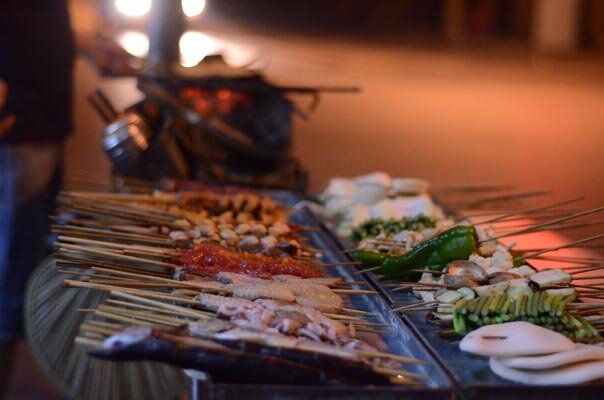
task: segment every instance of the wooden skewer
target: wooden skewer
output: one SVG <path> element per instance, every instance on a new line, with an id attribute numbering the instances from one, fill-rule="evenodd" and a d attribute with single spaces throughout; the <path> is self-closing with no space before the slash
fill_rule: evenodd
<path id="1" fill-rule="evenodd" d="M 377 313 L 370 312 L 359 310 L 347 308 L 343 308 L 342 310 L 347 313 L 354 314 L 364 315 L 369 316 L 379 316 L 379 314 Z"/>
<path id="2" fill-rule="evenodd" d="M 437 271 L 422 269 L 412 269 L 408 271 L 414 272 L 427 273 L 438 275 L 442 274 L 446 274 L 445 272 L 441 271 Z"/>
<path id="3" fill-rule="evenodd" d="M 313 263 L 310 265 L 317 267 L 322 267 L 341 266 L 351 266 L 360 265 L 364 264 L 361 262 L 349 261 L 345 261 L 343 262 L 339 262 L 319 263 Z"/>
<path id="4" fill-rule="evenodd" d="M 60 229 L 69 230 L 92 233 L 121 235 L 144 239 L 149 238 L 161 240 L 170 241 L 166 236 L 161 234 L 152 232 L 150 228 L 134 225 L 124 225 L 124 223 L 119 221 L 80 219 L 59 216 L 51 216 L 50 219 L 54 221 L 60 221 L 68 223 L 68 225 L 60 224 L 51 225 L 53 229 Z"/>
<path id="5" fill-rule="evenodd" d="M 551 248 L 546 249 L 536 252 L 527 254 L 520 256 L 514 258 L 514 260 L 528 259 L 549 252 L 557 250 L 574 246 L 574 245 L 584 243 L 604 237 L 604 234 L 601 234 L 593 236 L 587 238 L 571 242 L 564 245 L 558 246 Z"/>
<path id="6" fill-rule="evenodd" d="M 497 191 L 514 189 L 516 187 L 514 185 L 506 184 L 478 184 L 474 185 L 462 184 L 436 184 L 431 186 L 431 190 L 435 192 L 468 192 L 472 194 L 476 192 L 489 191 Z"/>
<path id="7" fill-rule="evenodd" d="M 115 271 L 120 271 L 136 273 L 143 273 L 147 276 L 155 276 L 167 278 L 173 276 L 173 272 L 167 273 L 148 269 L 144 269 L 137 267 L 128 267 L 104 261 L 100 261 L 95 259 L 89 259 L 72 256 L 61 252 L 54 255 L 57 260 L 57 266 L 65 268 L 80 268 L 89 269 L 93 267 L 100 267 Z"/>
<path id="8" fill-rule="evenodd" d="M 604 263 L 604 259 L 595 258 L 587 257 L 575 257 L 553 256 L 538 256 L 534 258 L 537 259 L 551 261 L 558 261 L 567 263 L 584 264 L 593 264 L 597 263 L 599 264 Z M 581 266 L 577 268 L 586 268 L 585 266 Z"/>
<path id="9" fill-rule="evenodd" d="M 334 293 L 345 294 L 377 294 L 377 292 L 372 290 L 352 289 L 331 289 Z"/>
<path id="10" fill-rule="evenodd" d="M 354 274 L 359 274 L 366 273 L 368 272 L 375 271 L 381 268 L 381 266 L 377 266 L 375 267 L 368 268 L 361 270 L 355 271 Z"/>
<path id="11" fill-rule="evenodd" d="M 356 331 L 359 332 L 372 333 L 382 335 L 387 335 L 391 334 L 391 333 L 387 331 L 369 328 L 365 328 L 361 326 L 357 327 L 355 327 Z"/>
<path id="12" fill-rule="evenodd" d="M 79 243 L 97 245 L 118 249 L 127 249 L 134 250 L 143 251 L 147 253 L 152 256 L 163 255 L 168 255 L 173 256 L 179 252 L 170 249 L 153 247 L 149 246 L 134 245 L 130 245 L 122 243 L 117 243 L 97 240 L 85 239 L 75 237 L 59 235 L 58 238 L 59 241 L 74 243 Z"/>
<path id="13" fill-rule="evenodd" d="M 539 221 L 544 220 L 561 217 L 582 211 L 581 209 L 573 208 L 564 209 L 554 210 L 547 212 L 529 216 L 523 216 L 513 217 L 487 224 L 493 226 L 497 224 L 497 227 L 502 229 L 514 226 L 520 227 L 530 225 L 528 223 L 513 225 L 508 225 L 512 222 L 523 221 L 527 221 L 528 218 L 532 221 L 530 224 L 533 224 Z M 472 222 L 476 225 L 486 225 L 482 222 Z"/>
<path id="14" fill-rule="evenodd" d="M 130 324 L 139 325 L 149 327 L 159 327 L 158 323 L 153 323 L 132 317 L 111 313 L 105 311 L 95 310 L 93 314 L 104 317 L 111 320 L 129 323 Z"/>
<path id="15" fill-rule="evenodd" d="M 134 318 L 153 323 L 175 327 L 179 327 L 187 324 L 191 320 L 179 320 L 175 318 L 168 317 L 151 313 L 147 311 L 142 311 L 128 310 L 123 308 L 111 306 L 103 305 L 99 305 L 97 310 L 100 311 L 122 316 Z"/>
<path id="16" fill-rule="evenodd" d="M 574 276 L 575 275 L 593 271 L 601 269 L 604 269 L 604 265 L 598 265 L 600 266 L 591 267 L 583 269 L 570 272 L 570 274 Z"/>
<path id="17" fill-rule="evenodd" d="M 531 227 L 518 230 L 508 233 L 495 236 L 478 242 L 478 243 L 482 243 L 491 241 L 499 239 L 505 237 L 518 235 L 524 233 L 528 233 L 536 229 L 572 219 L 581 217 L 587 215 L 596 213 L 604 211 L 604 207 L 599 207 L 594 209 L 574 214 L 561 218 L 556 219 L 546 222 L 535 225 Z"/>
<path id="18" fill-rule="evenodd" d="M 96 289 L 110 292 L 115 291 L 119 291 L 125 293 L 154 298 L 179 302 L 194 305 L 200 305 L 198 301 L 193 300 L 158 292 L 148 291 L 137 289 L 122 288 L 120 287 L 104 284 L 97 284 L 88 282 L 69 280 L 65 280 L 65 285 L 69 287 L 75 287 Z"/>
<path id="19" fill-rule="evenodd" d="M 545 231 L 555 231 L 553 230 L 559 231 L 587 227 L 591 226 L 604 224 L 604 220 L 598 220 L 596 221 L 586 221 L 582 222 L 564 223 L 551 225 L 546 227 L 542 228 L 535 229 L 530 231 L 530 233 L 535 233 Z"/>
<path id="20" fill-rule="evenodd" d="M 104 250 L 101 250 L 97 248 L 93 248 L 85 246 L 73 245 L 58 243 L 57 246 L 60 249 L 74 250 L 85 253 L 107 256 L 111 258 L 124 260 L 129 261 L 135 261 L 158 266 L 177 269 L 181 266 L 175 264 L 149 259 L 138 257 L 130 256 L 119 254 Z"/>
<path id="21" fill-rule="evenodd" d="M 393 312 L 404 311 L 409 311 L 417 309 L 425 309 L 423 308 L 432 309 L 426 307 L 438 304 L 438 301 L 433 301 L 431 302 L 421 302 L 417 304 L 408 305 L 397 307 L 392 309 Z"/>
<path id="22" fill-rule="evenodd" d="M 604 279 L 604 275 L 600 275 L 596 276 L 592 276 L 578 277 L 574 277 L 573 275 L 573 281 L 582 280 L 593 280 Z"/>
<path id="23" fill-rule="evenodd" d="M 523 248 L 521 249 L 514 249 L 515 252 L 523 253 L 540 251 L 546 249 L 544 248 Z M 582 245 L 572 246 L 575 248 L 603 248 L 604 244 L 584 244 L 586 245 Z"/>
<path id="24" fill-rule="evenodd" d="M 497 221 L 506 220 L 508 217 L 520 215 L 528 215 L 545 210 L 573 203 L 579 201 L 584 200 L 584 197 L 578 197 L 556 203 L 550 204 L 548 205 L 515 212 L 508 213 L 485 221 L 480 222 L 479 224 L 489 224 Z"/>
<path id="25" fill-rule="evenodd" d="M 473 207 L 487 203 L 492 203 L 503 202 L 522 198 L 535 197 L 546 195 L 551 193 L 551 190 L 540 190 L 536 191 L 521 192 L 494 196 L 489 196 L 481 198 L 474 198 L 470 200 L 453 202 L 444 202 L 442 203 L 450 208 L 458 208 L 462 207 L 469 208 Z"/>
<path id="26" fill-rule="evenodd" d="M 186 316 L 194 318 L 212 318 L 214 314 L 207 312 L 186 308 L 170 304 L 165 303 L 122 291 L 117 290 L 110 291 L 112 297 L 114 297 L 161 308 L 173 312 L 180 314 L 178 315 Z"/>
<path id="27" fill-rule="evenodd" d="M 190 318 L 201 319 L 198 317 L 193 317 L 188 313 L 173 309 L 168 310 L 160 308 L 156 306 L 150 306 L 136 303 L 117 300 L 111 298 L 107 300 L 106 299 L 106 303 L 114 305 L 122 306 L 155 312 L 156 313 L 163 313 L 173 315 L 177 315 Z M 202 319 L 208 319 L 205 314 Z"/>

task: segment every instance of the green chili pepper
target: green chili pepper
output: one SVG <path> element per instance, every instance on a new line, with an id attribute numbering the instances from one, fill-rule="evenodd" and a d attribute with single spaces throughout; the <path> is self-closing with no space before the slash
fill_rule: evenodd
<path id="1" fill-rule="evenodd" d="M 381 265 L 387 256 L 386 254 L 370 251 L 359 251 L 355 253 L 355 261 L 359 261 L 363 263 L 363 266 L 368 267 L 373 267 Z"/>
<path id="2" fill-rule="evenodd" d="M 474 226 L 456 226 L 416 246 L 406 254 L 402 256 L 385 256 L 380 269 L 376 272 L 388 278 L 395 278 L 407 280 L 417 280 L 421 277 L 421 273 L 409 271 L 412 269 L 425 269 L 435 271 L 442 271 L 449 262 L 457 260 L 467 260 L 472 253 L 476 252 L 477 248 L 476 232 Z"/>

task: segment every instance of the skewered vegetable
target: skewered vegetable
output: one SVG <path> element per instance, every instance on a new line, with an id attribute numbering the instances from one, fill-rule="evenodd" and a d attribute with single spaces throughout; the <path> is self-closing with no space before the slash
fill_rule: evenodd
<path id="1" fill-rule="evenodd" d="M 432 218 L 424 215 L 420 215 L 416 217 L 409 217 L 398 219 L 383 219 L 377 218 L 366 221 L 354 228 L 351 237 L 351 239 L 355 241 L 360 241 L 365 238 L 370 237 L 384 236 L 387 237 L 394 235 L 402 231 L 418 231 L 428 228 L 432 228 L 436 226 L 436 221 Z"/>
<path id="2" fill-rule="evenodd" d="M 411 270 L 420 268 L 435 271 L 442 271 L 449 262 L 467 259 L 477 248 L 476 229 L 471 226 L 456 226 L 444 232 L 439 235 L 420 244 L 403 256 L 378 256 L 364 252 L 355 253 L 355 259 L 364 263 L 364 265 L 375 266 L 377 261 L 381 259 L 377 273 L 383 275 L 387 278 L 397 278 L 407 280 L 417 280 L 421 277 L 421 273 Z"/>
<path id="3" fill-rule="evenodd" d="M 453 320 L 454 328 L 457 333 L 464 334 L 481 326 L 511 321 L 526 321 L 551 330 L 557 331 L 574 340 L 602 339 L 597 330 L 585 319 L 566 310 L 566 305 L 577 299 L 575 295 L 565 296 L 561 294 L 551 295 L 545 292 L 527 294 L 520 293 L 517 299 L 513 299 L 506 294 L 499 294 L 495 296 L 483 297 L 469 301 L 461 300 L 455 304 Z"/>

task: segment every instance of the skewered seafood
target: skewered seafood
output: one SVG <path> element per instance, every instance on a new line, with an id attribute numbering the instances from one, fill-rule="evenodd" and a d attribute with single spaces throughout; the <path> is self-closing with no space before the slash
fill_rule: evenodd
<path id="1" fill-rule="evenodd" d="M 198 340 L 191 344 L 184 345 L 181 340 L 171 341 L 164 335 L 159 335 L 153 331 L 146 335 L 135 333 L 130 341 L 107 340 L 102 348 L 93 350 L 89 353 L 95 357 L 112 360 L 126 361 L 147 360 L 164 362 L 180 367 L 200 370 L 210 373 L 215 379 L 222 382 L 245 383 L 314 384 L 326 384 L 332 381 L 323 370 L 275 357 L 258 354 L 250 354 L 214 344 L 210 345 L 205 341 Z"/>
<path id="2" fill-rule="evenodd" d="M 465 336 L 459 344 L 460 349 L 463 351 L 485 356 L 499 356 L 503 357 L 547 354 L 572 350 L 577 346 L 569 339 L 560 334 L 527 322 L 518 321 L 502 324 L 485 326 Z"/>
<path id="3" fill-rule="evenodd" d="M 604 347 L 592 345 L 576 344 L 575 349 L 537 356 L 519 356 L 498 358 L 498 361 L 504 366 L 511 368 L 530 370 L 543 370 L 562 366 L 579 362 L 597 360 L 604 361 Z"/>
<path id="4" fill-rule="evenodd" d="M 561 334 L 524 322 L 513 322 L 504 324 L 485 326 L 467 335 L 460 343 L 460 349 L 475 354 L 490 356 L 489 365 L 492 371 L 499 376 L 512 381 L 535 385 L 557 385 L 578 383 L 590 381 L 604 376 L 604 348 L 597 346 L 589 346 L 574 343 Z"/>
<path id="5" fill-rule="evenodd" d="M 223 306 L 233 307 L 244 306 L 249 306 L 254 305 L 252 301 L 247 299 L 243 299 L 232 297 L 227 297 L 204 293 L 201 293 L 195 297 L 205 309 L 216 312 Z"/>
<path id="6" fill-rule="evenodd" d="M 521 383 L 535 385 L 565 385 L 578 384 L 595 380 L 604 377 L 604 361 L 593 361 L 567 365 L 560 367 L 543 370 L 527 370 L 510 368 L 502 364 L 498 358 L 492 357 L 489 362 L 491 370 L 497 375 L 505 379 Z"/>

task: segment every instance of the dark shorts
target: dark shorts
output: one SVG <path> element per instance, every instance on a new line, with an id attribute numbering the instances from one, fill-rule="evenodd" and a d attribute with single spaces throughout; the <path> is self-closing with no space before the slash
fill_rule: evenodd
<path id="1" fill-rule="evenodd" d="M 50 227 L 49 215 L 54 211 L 54 203 L 60 187 L 62 171 L 63 145 L 55 143 L 22 143 L 0 148 L 0 341 L 16 339 L 23 336 L 23 315 L 24 293 L 28 278 L 38 263 L 44 259 L 50 248 L 47 241 Z"/>

